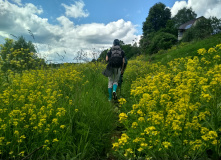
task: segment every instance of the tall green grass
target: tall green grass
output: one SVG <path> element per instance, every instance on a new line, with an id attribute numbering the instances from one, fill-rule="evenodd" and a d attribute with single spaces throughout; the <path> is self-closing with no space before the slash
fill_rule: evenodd
<path id="1" fill-rule="evenodd" d="M 50 68 L 39 70 L 34 70 L 24 71 L 22 74 L 9 71 L 8 76 L 1 74 L 0 100 L 1 104 L 0 109 L 0 113 L 1 117 L 0 122 L 0 157 L 3 159 L 20 159 L 24 158 L 37 159 L 105 159 L 111 147 L 111 138 L 117 118 L 113 105 L 107 101 L 107 79 L 101 73 L 105 66 L 99 63 L 89 63 L 87 64 L 79 64 L 61 65 L 58 69 Z"/>
<path id="2" fill-rule="evenodd" d="M 120 159 L 141 159 L 145 157 L 147 159 L 171 159 L 220 159 L 220 153 L 220 107 L 220 78 L 215 79 L 212 75 L 208 76 L 210 72 L 216 77 L 220 77 L 220 70 L 218 64 L 220 68 L 220 50 L 219 48 L 221 33 L 200 41 L 182 44 L 175 46 L 169 50 L 161 52 L 152 56 L 151 63 L 148 61 L 150 57 L 144 55 L 128 62 L 128 66 L 124 76 L 124 82 L 121 89 L 123 98 L 127 101 L 125 105 L 121 106 L 120 111 L 119 118 L 124 128 L 123 129 L 121 138 L 116 138 L 116 143 L 113 143 L 113 147 L 117 153 L 116 156 Z M 192 106 L 192 102 L 200 105 L 197 111 L 188 111 L 188 119 L 179 121 L 186 127 L 181 129 L 181 134 L 177 136 L 176 133 L 171 135 L 174 126 L 163 125 L 159 127 L 157 124 L 164 122 L 163 117 L 170 115 L 166 112 L 173 110 L 172 106 L 179 104 L 174 100 L 177 98 L 178 102 L 191 96 L 191 101 L 185 105 L 178 105 L 178 110 L 185 106 L 183 111 L 174 111 L 175 114 L 185 114 L 185 109 Z M 167 87 L 175 87 L 179 78 L 180 82 L 176 90 L 171 89 L 169 95 L 175 95 L 174 99 L 171 98 L 171 102 L 167 104 L 164 98 L 167 93 Z M 183 140 L 185 129 L 192 132 L 189 136 L 187 133 L 185 138 L 189 139 L 189 143 L 184 145 Z M 163 135 L 158 136 L 158 140 L 152 138 L 159 133 L 148 134 L 150 129 L 156 130 Z M 207 116 L 203 122 L 200 117 L 206 109 L 212 114 Z M 205 90 L 205 86 L 213 85 L 210 82 L 211 78 L 219 83 L 214 82 L 216 87 Z M 207 132 L 211 134 L 214 133 L 213 142 L 208 142 L 206 135 Z M 198 116 L 199 120 L 198 129 L 193 127 L 196 127 L 194 119 Z M 176 123 L 179 116 L 175 117 L 170 123 Z M 193 124 L 192 128 L 186 124 L 186 120 Z M 151 105 L 153 98 L 160 101 Z M 185 93 L 188 96 L 186 97 L 180 93 L 193 89 Z M 208 131 L 204 133 L 204 127 L 208 127 Z M 196 85 L 189 83 L 196 80 Z M 211 99 L 206 99 L 205 92 Z M 203 83 L 197 78 L 206 80 Z M 202 48 L 206 48 L 198 52 L 198 49 Z M 163 85 L 164 80 L 168 85 Z M 168 110 L 163 110 L 166 105 Z M 199 52 L 205 51 L 204 55 Z M 198 141 L 203 144 L 197 145 Z M 158 123 L 156 119 L 161 118 Z M 166 132 L 163 130 L 168 127 Z M 156 94 L 160 94 L 159 98 Z M 163 137 L 167 134 L 167 138 Z M 186 85 L 186 88 L 181 88 Z M 154 129 L 152 125 L 156 127 Z"/>
<path id="3" fill-rule="evenodd" d="M 101 74 L 102 70 L 103 69 L 96 65 L 92 68 L 93 64 L 86 64 L 85 68 L 80 68 L 84 76 L 83 78 L 83 82 L 88 82 L 81 89 L 80 93 L 74 94 L 78 96 L 78 98 L 75 98 L 75 103 L 82 111 L 79 122 L 77 122 L 77 129 L 79 133 L 83 132 L 88 131 L 88 143 L 91 145 L 87 147 L 87 155 L 80 159 L 101 159 L 105 157 L 111 147 L 111 136 L 115 127 L 116 116 L 113 105 L 107 101 L 107 78 Z M 85 142 L 80 145 L 85 146 Z"/>
<path id="4" fill-rule="evenodd" d="M 207 50 L 212 47 L 216 46 L 216 45 L 221 43 L 221 33 L 214 35 L 202 40 L 190 42 L 188 44 L 187 42 L 178 44 L 173 46 L 171 49 L 166 50 L 162 50 L 156 54 L 153 55 L 149 58 L 151 59 L 153 63 L 160 62 L 164 65 L 168 63 L 170 61 L 174 59 L 183 57 L 192 56 L 197 56 L 197 50 L 201 48 L 205 48 Z"/>
<path id="5" fill-rule="evenodd" d="M 90 159 L 107 159 L 112 147 L 111 140 L 112 136 L 116 134 L 116 125 L 120 126 L 120 132 L 127 130 L 118 121 L 118 116 L 115 112 L 115 104 L 108 102 L 108 97 L 107 86 L 108 80 L 101 73 L 105 66 L 100 63 L 88 63 L 86 64 L 78 64 L 62 65 L 58 68 L 48 68 L 40 70 L 31 70 L 23 72 L 22 74 L 14 73 L 10 71 L 6 74 L 1 72 L 0 83 L 0 98 L 1 104 L 0 109 L 8 108 L 7 112 L 1 112 L 1 118 L 5 120 L 0 121 L 1 127 L 0 137 L 6 137 L 2 140 L 0 150 L 2 159 L 21 159 L 25 157 L 32 159 L 81 159 L 85 160 Z M 163 51 L 151 57 L 151 62 L 149 62 L 149 56 L 142 55 L 134 60 L 128 61 L 128 67 L 124 75 L 124 81 L 121 88 L 118 88 L 118 94 L 119 98 L 125 98 L 127 102 L 125 107 L 120 107 L 118 112 L 126 112 L 136 103 L 136 99 L 130 94 L 131 90 L 131 84 L 143 78 L 150 72 L 154 75 L 157 71 L 158 67 L 158 62 L 165 65 L 170 61 L 177 58 L 196 55 L 198 49 L 203 48 L 207 49 L 221 43 L 221 33 L 204 40 L 190 43 L 180 44 L 167 51 Z M 54 112 L 61 107 L 65 108 L 67 112 L 59 122 L 67 127 L 63 130 L 58 126 L 54 126 L 59 133 L 57 136 L 59 143 L 53 142 L 50 146 L 50 151 L 43 147 L 46 139 L 55 140 L 53 130 L 49 135 L 41 132 L 37 133 L 33 132 L 33 127 L 26 131 L 22 127 L 29 123 L 29 118 L 28 111 L 20 109 L 26 105 L 31 103 L 36 105 L 36 112 L 40 112 L 42 105 L 49 104 L 42 98 L 47 96 L 46 89 L 52 89 L 63 96 L 54 95 L 54 97 L 47 97 L 54 100 L 53 105 Z M 7 105 L 5 99 L 23 95 L 21 86 L 27 86 L 25 96 L 25 101 L 18 102 L 16 99 L 9 102 L 10 109 Z M 25 121 L 19 121 L 15 114 L 14 119 L 9 116 L 10 112 L 15 109 L 27 114 L 19 118 L 25 118 Z M 26 138 L 19 146 L 17 140 L 14 136 L 14 130 L 19 130 L 19 132 L 25 134 Z M 36 100 L 27 98 L 34 92 L 33 96 L 40 91 L 43 96 Z M 11 120 L 19 122 L 20 126 L 12 126 Z M 80 73 L 75 76 L 68 74 L 74 70 Z M 52 119 L 56 117 L 54 113 L 46 122 L 51 123 Z M 7 123 L 7 130 L 4 130 L 2 125 Z M 26 78 L 31 85 L 26 85 Z M 81 80 L 71 81 L 78 78 Z M 23 156 L 21 151 L 25 151 Z M 115 159 L 120 159 L 120 157 L 115 157 Z M 10 93 L 4 95 L 5 92 Z M 39 78 L 39 75 L 44 76 Z M 41 88 L 43 86 L 46 88 Z"/>

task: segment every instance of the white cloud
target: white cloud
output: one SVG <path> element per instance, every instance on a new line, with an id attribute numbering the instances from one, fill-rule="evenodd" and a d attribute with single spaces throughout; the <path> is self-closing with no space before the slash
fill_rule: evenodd
<path id="1" fill-rule="evenodd" d="M 38 54 L 42 57 L 46 57 L 47 60 L 51 60 L 54 62 L 62 62 L 62 58 L 64 62 L 73 62 L 73 60 L 76 56 L 78 51 L 82 50 L 90 54 L 95 47 L 95 51 L 99 53 L 102 49 L 106 49 L 112 45 L 114 39 L 118 39 L 122 40 L 126 43 L 132 43 L 132 39 L 133 40 L 140 37 L 135 35 L 136 31 L 136 26 L 129 21 L 125 21 L 122 19 L 107 24 L 97 23 L 86 24 L 80 25 L 76 25 L 65 16 L 61 16 L 57 18 L 59 25 L 53 25 L 48 22 L 48 19 L 39 17 L 39 15 L 43 12 L 42 8 L 37 7 L 30 3 L 20 6 L 12 4 L 7 1 L 0 0 L 0 4 L 2 4 L 0 12 L 0 37 L 9 37 L 14 38 L 10 34 L 18 36 L 24 36 L 28 40 L 32 40 L 38 48 L 40 53 Z M 30 37 L 28 30 L 31 30 L 35 37 L 36 42 Z M 88 57 L 92 57 L 89 54 Z"/>
<path id="2" fill-rule="evenodd" d="M 68 17 L 62 16 L 60 17 L 57 18 L 57 19 L 60 23 L 66 30 L 71 29 L 74 27 L 74 23 L 67 18 Z"/>
<path id="3" fill-rule="evenodd" d="M 183 7 L 187 7 L 188 8 L 192 7 L 193 10 L 193 12 L 194 10 L 198 17 L 203 16 L 207 18 L 211 17 L 209 16 L 214 16 L 218 18 L 221 18 L 221 9 L 220 11 L 221 5 L 221 1 L 219 0 L 188 0 L 187 2 L 185 1 L 176 1 L 172 8 L 171 9 L 172 16 L 175 16 L 178 11 L 179 10 L 183 8 Z"/>
<path id="4" fill-rule="evenodd" d="M 88 17 L 89 15 L 88 11 L 87 10 L 83 10 L 83 9 L 85 5 L 83 1 L 81 0 L 80 1 L 76 1 L 75 4 L 71 4 L 70 6 L 67 5 L 62 3 L 62 5 L 65 9 L 66 10 L 65 15 L 68 17 L 78 18 L 79 17 Z"/>
<path id="5" fill-rule="evenodd" d="M 172 17 L 176 15 L 178 11 L 179 10 L 185 7 L 187 7 L 187 2 L 185 1 L 176 1 L 172 8 L 171 7 L 171 11 Z"/>
<path id="6" fill-rule="evenodd" d="M 22 5 L 21 0 L 11 0 L 14 2 L 19 5 Z"/>

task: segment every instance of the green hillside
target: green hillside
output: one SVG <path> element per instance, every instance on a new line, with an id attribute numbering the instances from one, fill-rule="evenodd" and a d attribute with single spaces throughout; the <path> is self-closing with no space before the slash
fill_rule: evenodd
<path id="1" fill-rule="evenodd" d="M 180 44 L 168 50 L 159 52 L 151 56 L 141 55 L 128 61 L 128 65 L 123 78 L 122 86 L 117 89 L 118 102 L 108 102 L 108 94 L 107 87 L 108 79 L 101 74 L 106 64 L 99 62 L 80 64 L 63 64 L 56 68 L 48 66 L 38 66 L 38 68 L 25 70 L 23 64 L 15 60 L 5 62 L 1 60 L 1 68 L 4 63 L 20 70 L 0 70 L 0 85 L 0 155 L 0 159 L 92 159 L 208 159 L 218 159 L 221 155 L 220 141 L 221 127 L 221 113 L 220 108 L 221 100 L 221 33 L 200 41 Z M 23 55 L 23 50 L 12 50 L 6 50 L 15 56 L 19 54 Z M 28 49 L 24 51 L 29 56 Z"/>
<path id="2" fill-rule="evenodd" d="M 124 76 L 125 81 L 122 87 L 122 93 L 123 99 L 120 100 L 121 105 L 119 117 L 120 124 L 124 127 L 121 138 L 117 138 L 113 146 L 116 155 L 124 159 L 130 158 L 137 159 L 145 157 L 147 159 L 219 159 L 221 155 L 220 152 L 221 147 L 220 143 L 221 125 L 221 99 L 221 50 L 220 46 L 221 40 L 221 34 L 217 34 L 201 41 L 194 42 L 177 45 L 168 50 L 159 52 L 151 56 L 142 55 L 133 60 L 129 61 L 127 70 Z"/>
<path id="3" fill-rule="evenodd" d="M 167 50 L 162 50 L 156 54 L 155 54 L 150 57 L 153 62 L 161 62 L 162 64 L 166 64 L 170 61 L 176 58 L 178 58 L 190 56 L 197 56 L 197 50 L 201 48 L 204 48 L 208 50 L 210 48 L 216 46 L 216 45 L 221 43 L 221 33 L 214 35 L 202 40 L 196 41 L 191 42 L 181 43 L 177 45 L 174 45 L 171 49 Z"/>

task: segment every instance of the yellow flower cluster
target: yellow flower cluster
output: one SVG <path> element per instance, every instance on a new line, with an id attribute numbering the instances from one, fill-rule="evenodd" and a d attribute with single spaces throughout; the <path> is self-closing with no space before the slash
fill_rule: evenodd
<path id="1" fill-rule="evenodd" d="M 174 59 L 165 66 L 158 63 L 156 64 L 146 64 L 139 59 L 131 61 L 127 71 L 128 74 L 126 78 L 131 79 L 132 84 L 131 89 L 131 95 L 135 98 L 134 102 L 136 102 L 128 112 L 129 113 L 119 113 L 120 122 L 124 124 L 127 129 L 126 133 L 131 139 L 127 139 L 127 143 L 117 143 L 117 147 L 120 153 L 124 152 L 125 156 L 138 157 L 141 151 L 145 157 L 150 157 L 154 151 L 156 153 L 162 152 L 163 155 L 166 150 L 172 149 L 167 153 L 179 150 L 183 150 L 186 157 L 193 157 L 197 154 L 202 154 L 207 148 L 213 148 L 215 149 L 212 151 L 218 155 L 220 146 L 214 148 L 216 145 L 221 143 L 221 137 L 218 136 L 218 132 L 220 132 L 221 126 L 218 121 L 221 117 L 220 108 L 221 98 L 221 43 L 215 47 L 208 50 L 208 51 L 204 48 L 197 50 L 199 56 Z M 128 149 L 128 147 L 132 151 L 130 156 Z M 135 74 L 140 74 L 135 76 L 138 79 L 133 79 Z"/>
<path id="2" fill-rule="evenodd" d="M 124 145 L 128 142 L 129 136 L 128 138 L 127 134 L 124 133 L 122 134 L 120 139 L 118 139 L 118 142 L 113 143 L 113 147 L 111 148 L 115 148 L 113 149 L 118 150 L 118 148 L 120 145 Z"/>
<path id="3" fill-rule="evenodd" d="M 126 99 L 122 98 L 121 97 L 118 101 L 120 105 L 120 106 L 126 103 Z"/>
<path id="4" fill-rule="evenodd" d="M 30 146 L 26 145 L 37 144 L 31 148 L 42 146 L 46 150 L 51 150 L 56 148 L 55 143 L 60 143 L 60 139 L 66 134 L 65 130 L 67 123 L 65 121 L 68 111 L 72 109 L 73 114 L 77 112 L 72 103 L 68 103 L 72 100 L 68 96 L 64 96 L 65 89 L 71 90 L 79 85 L 78 84 L 81 80 L 81 73 L 76 70 L 72 64 L 72 66 L 64 65 L 65 66 L 58 69 L 34 70 L 25 71 L 22 75 L 11 71 L 8 76 L 9 81 L 5 83 L 4 89 L 0 93 L 0 102 L 1 106 L 0 113 L 0 137 L 1 155 L 4 157 L 15 157 L 15 159 L 22 159 L 18 157 L 25 156 L 26 153 L 30 153 Z"/>
<path id="5" fill-rule="evenodd" d="M 207 51 L 205 48 L 204 48 L 200 49 L 199 48 L 198 53 L 199 55 L 203 55 L 208 52 Z"/>
<path id="6" fill-rule="evenodd" d="M 122 122 L 127 119 L 128 115 L 127 117 L 126 113 L 120 113 L 119 116 L 119 121 Z"/>
<path id="7" fill-rule="evenodd" d="M 165 147 L 164 148 L 168 149 L 168 147 L 172 146 L 170 142 L 164 142 L 161 144 Z"/>
<path id="8" fill-rule="evenodd" d="M 37 58 L 39 57 L 35 54 L 37 53 L 30 52 L 29 49 L 25 49 L 23 48 L 17 49 L 11 48 L 10 49 L 11 44 L 12 46 L 13 40 L 9 39 L 6 39 L 7 46 L 9 47 L 9 48 L 5 47 L 2 45 L 0 45 L 0 54 L 2 55 L 0 59 L 0 67 L 3 66 L 4 66 L 4 68 L 10 69 L 18 71 L 21 71 L 25 69 L 33 69 L 40 66 L 44 63 L 45 63 L 43 59 Z"/>

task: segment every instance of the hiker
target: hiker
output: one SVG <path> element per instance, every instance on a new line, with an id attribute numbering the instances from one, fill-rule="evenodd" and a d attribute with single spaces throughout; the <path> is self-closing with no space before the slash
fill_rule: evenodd
<path id="1" fill-rule="evenodd" d="M 106 60 L 108 63 L 107 67 L 110 71 L 111 69 L 112 74 L 108 76 L 108 90 L 109 96 L 108 100 L 111 101 L 112 99 L 112 94 L 114 100 L 117 100 L 117 95 L 116 90 L 117 92 L 118 81 L 120 77 L 121 74 L 123 74 L 124 68 L 124 64 L 125 60 L 124 58 L 125 54 L 123 50 L 120 47 L 120 41 L 117 39 L 116 38 L 113 42 L 113 46 L 111 48 L 108 52 L 106 56 Z"/>

